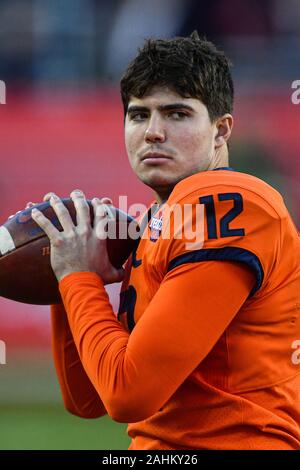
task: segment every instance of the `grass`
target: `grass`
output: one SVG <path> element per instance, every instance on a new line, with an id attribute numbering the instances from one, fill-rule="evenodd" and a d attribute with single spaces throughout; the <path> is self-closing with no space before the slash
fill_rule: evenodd
<path id="1" fill-rule="evenodd" d="M 65 411 L 62 406 L 53 404 L 0 404 L 1 425 L 0 430 L 0 450 L 72 450 L 76 449 L 85 450 L 100 450 L 127 449 L 129 445 L 129 439 L 126 433 L 126 425 L 115 423 L 107 416 L 94 420 L 86 420 L 73 416 Z"/>
<path id="2" fill-rule="evenodd" d="M 126 425 L 114 422 L 107 416 L 93 420 L 87 420 L 72 415 L 64 409 L 50 351 L 45 350 L 35 351 L 22 350 L 16 351 L 8 348 L 7 364 L 0 366 L 0 450 L 72 450 L 76 449 L 85 450 L 104 450 L 127 449 L 130 441 L 126 433 Z"/>

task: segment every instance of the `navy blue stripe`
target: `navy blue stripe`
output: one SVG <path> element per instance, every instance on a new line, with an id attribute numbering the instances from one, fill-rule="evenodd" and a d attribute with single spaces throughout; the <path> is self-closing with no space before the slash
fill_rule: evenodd
<path id="1" fill-rule="evenodd" d="M 221 167 L 213 169 L 213 171 L 221 170 L 236 171 L 231 167 Z"/>
<path id="2" fill-rule="evenodd" d="M 244 263 L 252 269 L 256 277 L 256 284 L 250 293 L 250 297 L 254 295 L 261 287 L 264 277 L 264 272 L 259 258 L 253 253 L 247 250 L 237 247 L 224 247 L 226 248 L 212 249 L 202 249 L 188 252 L 175 258 L 169 263 L 167 271 L 168 272 L 182 264 L 206 261 L 235 261 Z"/>

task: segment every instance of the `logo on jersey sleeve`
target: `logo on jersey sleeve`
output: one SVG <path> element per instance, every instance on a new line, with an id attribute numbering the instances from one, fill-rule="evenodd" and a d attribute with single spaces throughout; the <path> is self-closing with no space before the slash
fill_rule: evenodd
<path id="1" fill-rule="evenodd" d="M 162 230 L 163 222 L 163 218 L 161 210 L 158 215 L 158 216 L 152 218 L 150 222 L 149 229 L 150 227 L 150 239 L 152 242 L 156 242 L 159 238 L 161 234 Z"/>

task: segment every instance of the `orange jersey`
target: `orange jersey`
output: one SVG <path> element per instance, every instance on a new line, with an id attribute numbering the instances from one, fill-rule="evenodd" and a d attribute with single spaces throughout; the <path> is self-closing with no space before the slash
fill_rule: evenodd
<path id="1" fill-rule="evenodd" d="M 73 273 L 59 283 L 70 326 L 83 366 L 96 392 L 94 397 L 101 415 L 101 400 L 109 413 L 117 420 L 131 422 L 128 427 L 132 449 L 300 449 L 300 318 L 300 239 L 280 195 L 274 189 L 255 177 L 226 170 L 197 173 L 177 183 L 167 202 L 151 219 L 127 270 L 127 277 L 122 289 L 118 323 L 113 313 L 100 278 L 95 273 Z M 88 380 L 78 369 L 77 382 Z"/>

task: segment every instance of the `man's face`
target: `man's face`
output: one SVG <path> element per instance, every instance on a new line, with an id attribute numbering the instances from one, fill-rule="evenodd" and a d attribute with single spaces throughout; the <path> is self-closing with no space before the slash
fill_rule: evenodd
<path id="1" fill-rule="evenodd" d="M 125 143 L 131 166 L 140 180 L 153 189 L 160 195 L 167 197 L 177 183 L 186 177 L 198 172 L 213 168 L 213 162 L 215 154 L 215 139 L 217 132 L 216 124 L 211 123 L 206 106 L 199 99 L 185 98 L 166 87 L 154 87 L 145 95 L 141 98 L 131 97 L 125 122 Z"/>

